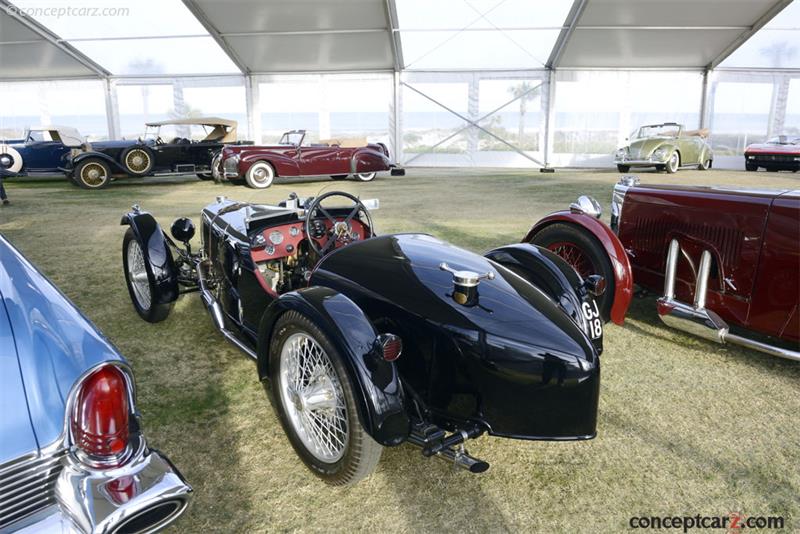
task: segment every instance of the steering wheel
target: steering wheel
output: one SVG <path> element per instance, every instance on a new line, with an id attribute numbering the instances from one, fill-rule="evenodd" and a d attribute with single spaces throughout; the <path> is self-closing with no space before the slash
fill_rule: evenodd
<path id="1" fill-rule="evenodd" d="M 333 249 L 337 243 L 347 244 L 352 242 L 350 221 L 361 212 L 364 213 L 369 230 L 369 235 L 364 237 L 374 237 L 373 225 L 369 211 L 357 197 L 348 193 L 332 191 L 316 197 L 306 209 L 305 232 L 308 238 L 310 247 L 321 257 Z M 352 209 L 343 221 L 339 221 L 334 217 L 321 205 L 324 200 L 336 196 L 346 198 L 352 202 Z M 321 238 L 314 237 L 311 226 L 312 222 L 318 219 L 323 219 L 330 222 L 331 226 Z M 324 246 L 319 242 L 328 239 Z M 314 214 L 321 213 L 322 217 Z"/>

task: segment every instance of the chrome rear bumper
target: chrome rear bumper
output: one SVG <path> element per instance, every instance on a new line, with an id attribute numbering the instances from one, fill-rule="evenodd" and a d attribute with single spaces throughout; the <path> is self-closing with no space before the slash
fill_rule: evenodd
<path id="1" fill-rule="evenodd" d="M 764 343 L 730 333 L 728 324 L 714 312 L 705 308 L 708 281 L 711 264 L 711 253 L 707 250 L 703 251 L 697 275 L 694 304 L 691 305 L 675 300 L 675 282 L 680 245 L 675 238 L 670 243 L 666 264 L 664 296 L 658 299 L 657 306 L 659 316 L 666 325 L 720 344 L 731 343 L 776 356 L 800 362 L 800 352 Z"/>
<path id="2" fill-rule="evenodd" d="M 28 534 L 54 533 L 109 534 L 121 531 L 141 533 L 154 532 L 173 522 L 186 510 L 191 498 L 192 488 L 187 484 L 178 470 L 157 450 L 148 450 L 143 446 L 134 458 L 122 467 L 105 471 L 90 471 L 67 455 L 63 458 L 64 466 L 55 485 L 56 504 L 10 527 L 15 532 Z"/>

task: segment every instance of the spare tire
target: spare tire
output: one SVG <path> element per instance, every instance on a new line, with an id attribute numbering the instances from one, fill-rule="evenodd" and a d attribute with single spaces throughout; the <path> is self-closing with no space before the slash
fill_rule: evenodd
<path id="1" fill-rule="evenodd" d="M 22 158 L 19 152 L 12 147 L 6 144 L 0 144 L 0 169 L 12 173 L 17 173 L 21 171 L 23 164 Z"/>

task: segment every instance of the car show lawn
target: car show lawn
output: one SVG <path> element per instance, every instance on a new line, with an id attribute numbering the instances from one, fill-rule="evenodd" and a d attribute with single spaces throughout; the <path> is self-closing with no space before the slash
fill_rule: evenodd
<path id="1" fill-rule="evenodd" d="M 493 466 L 486 474 L 472 475 L 436 459 L 426 459 L 410 444 L 385 450 L 375 475 L 349 489 L 327 487 L 306 469 L 292 449 L 256 378 L 255 364 L 217 333 L 196 294 L 184 296 L 166 321 L 152 326 L 139 319 L 130 302 L 122 271 L 120 217 L 135 203 L 152 212 L 166 229 L 177 216 L 190 216 L 198 226 L 200 209 L 220 194 L 239 200 L 275 204 L 293 191 L 303 197 L 337 189 L 381 201 L 373 216 L 378 233 L 422 231 L 476 252 L 519 241 L 536 220 L 587 193 L 602 203 L 606 222 L 616 172 L 560 170 L 552 175 L 520 170 L 410 169 L 405 177 L 382 176 L 369 183 L 279 179 L 270 189 L 259 191 L 184 177 L 119 180 L 100 192 L 78 189 L 62 179 L 18 179 L 5 182 L 12 205 L 0 208 L 0 231 L 68 295 L 132 363 L 138 386 L 138 404 L 150 445 L 165 452 L 195 488 L 193 505 L 169 532 L 354 531 L 395 532 L 484 531 L 607 532 L 627 529 L 632 516 L 726 516 L 737 511 L 749 516 L 784 516 L 788 531 L 800 529 L 800 364 L 735 347 L 723 347 L 665 328 L 657 318 L 654 295 L 635 298 L 624 326 L 606 325 L 597 439 L 585 442 L 527 442 L 482 438 L 469 444 L 470 452 Z M 680 170 L 676 175 L 639 172 L 643 183 L 735 185 L 795 189 L 800 187 L 800 174 Z"/>

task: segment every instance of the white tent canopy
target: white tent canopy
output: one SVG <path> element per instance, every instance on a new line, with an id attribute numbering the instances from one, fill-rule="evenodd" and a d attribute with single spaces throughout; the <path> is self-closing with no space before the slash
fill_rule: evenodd
<path id="1" fill-rule="evenodd" d="M 545 68 L 670 68 L 697 69 L 722 67 L 773 68 L 800 68 L 800 55 L 790 44 L 800 42 L 800 7 L 789 0 L 543 0 L 342 0 L 335 2 L 323 0 L 113 0 L 98 8 L 96 2 L 81 0 L 66 5 L 56 0 L 0 0 L 0 77 L 4 79 L 52 79 L 87 76 L 114 77 L 368 71 L 540 69 Z"/>

